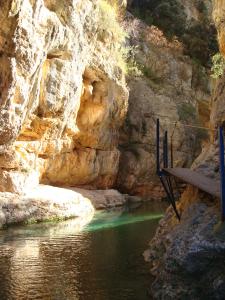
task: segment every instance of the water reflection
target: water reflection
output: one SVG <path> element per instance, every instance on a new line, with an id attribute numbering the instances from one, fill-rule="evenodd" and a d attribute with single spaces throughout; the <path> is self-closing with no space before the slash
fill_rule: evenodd
<path id="1" fill-rule="evenodd" d="M 103 213 L 98 213 L 92 223 L 80 232 L 75 220 L 71 220 L 57 224 L 41 224 L 24 227 L 17 227 L 1 232 L 0 241 L 0 299 L 15 300 L 28 299 L 81 300 L 124 300 L 138 300 L 147 299 L 146 289 L 149 285 L 148 271 L 141 255 L 145 249 L 149 240 L 153 235 L 162 211 L 164 207 L 151 205 L 147 207 L 143 207 L 133 211 L 123 211 L 119 210 Z"/>

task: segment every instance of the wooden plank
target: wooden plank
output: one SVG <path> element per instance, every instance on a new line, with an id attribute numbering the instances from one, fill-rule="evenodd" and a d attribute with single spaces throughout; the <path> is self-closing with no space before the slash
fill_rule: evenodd
<path id="1" fill-rule="evenodd" d="M 220 186 L 219 182 L 213 179 L 211 179 L 201 174 L 186 168 L 166 168 L 168 169 L 163 169 L 164 172 L 168 174 L 176 177 L 187 183 L 192 185 L 209 194 L 216 197 L 220 197 Z"/>

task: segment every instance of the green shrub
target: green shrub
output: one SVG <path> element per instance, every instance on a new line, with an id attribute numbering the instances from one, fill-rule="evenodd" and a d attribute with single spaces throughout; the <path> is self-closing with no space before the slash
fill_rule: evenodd
<path id="1" fill-rule="evenodd" d="M 137 17 L 144 20 L 148 25 L 155 25 L 164 31 L 167 36 L 170 37 L 183 33 L 186 20 L 186 16 L 184 12 L 183 6 L 176 0 L 152 0 L 150 1 L 146 1 L 146 3 L 140 3 L 134 1 L 130 8 L 132 13 Z"/>
<path id="2" fill-rule="evenodd" d="M 143 75 L 142 70 L 142 66 L 136 62 L 135 58 L 131 57 L 129 59 L 128 57 L 127 64 L 127 69 L 126 73 L 131 76 L 137 77 L 141 77 Z"/>
<path id="3" fill-rule="evenodd" d="M 185 44 L 185 50 L 186 54 L 190 56 L 191 58 L 199 61 L 203 65 L 209 67 L 210 65 L 210 60 L 211 56 L 215 54 L 218 50 L 218 46 L 216 38 L 216 31 L 214 26 L 205 22 L 193 21 L 186 29 L 184 34 L 180 37 L 181 41 Z"/>
<path id="4" fill-rule="evenodd" d="M 211 22 L 204 0 L 195 0 L 194 5 L 201 15 L 199 21 L 192 20 L 188 21 L 184 6 L 177 0 L 160 0 L 138 1 L 138 0 L 132 2 L 128 8 L 136 17 L 142 19 L 149 25 L 154 25 L 161 29 L 167 38 L 171 39 L 175 36 L 184 44 L 185 54 L 190 56 L 192 58 L 197 59 L 205 66 L 210 66 L 210 57 L 218 51 L 217 36 L 215 27 Z"/>
<path id="5" fill-rule="evenodd" d="M 211 76 L 216 79 L 217 78 L 221 77 L 224 73 L 225 65 L 225 58 L 219 53 L 215 54 L 212 58 L 212 69 L 211 67 L 212 74 Z"/>

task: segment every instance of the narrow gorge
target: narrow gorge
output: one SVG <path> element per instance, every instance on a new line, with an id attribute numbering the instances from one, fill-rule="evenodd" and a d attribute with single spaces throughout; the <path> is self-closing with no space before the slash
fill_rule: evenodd
<path id="1" fill-rule="evenodd" d="M 160 130 L 167 130 L 175 167 L 191 169 L 219 183 L 220 173 L 218 128 L 225 125 L 224 92 L 225 74 L 225 0 L 4 0 L 0 0 L 0 248 L 0 273 L 5 274 L 0 276 L 0 300 L 34 299 L 129 300 L 160 299 L 225 299 L 225 269 L 224 265 L 225 243 L 224 225 L 221 221 L 220 200 L 184 182 L 177 182 L 176 205 L 182 221 L 178 220 L 156 173 L 156 123 L 160 120 Z"/>

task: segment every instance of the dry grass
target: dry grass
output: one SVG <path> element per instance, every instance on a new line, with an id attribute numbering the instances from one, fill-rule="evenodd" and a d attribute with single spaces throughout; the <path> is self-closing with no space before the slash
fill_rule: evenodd
<path id="1" fill-rule="evenodd" d="M 110 43 L 113 47 L 112 52 L 118 65 L 126 74 L 127 70 L 127 58 L 129 51 L 125 46 L 125 42 L 127 34 L 120 22 L 120 9 L 117 3 L 117 1 L 113 0 L 108 1 L 104 0 L 100 0 L 99 3 L 100 19 L 99 34 L 104 41 L 104 37 L 108 38 Z"/>

